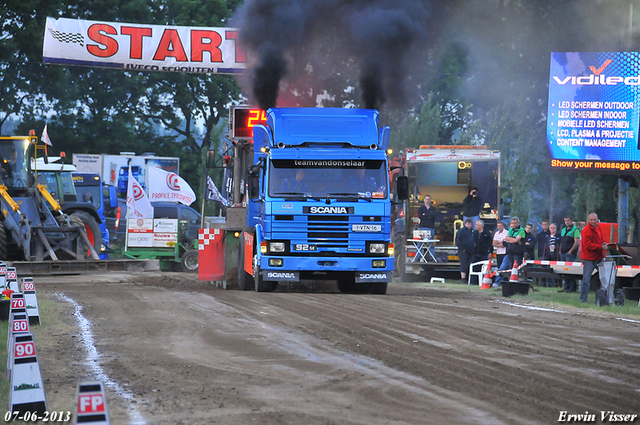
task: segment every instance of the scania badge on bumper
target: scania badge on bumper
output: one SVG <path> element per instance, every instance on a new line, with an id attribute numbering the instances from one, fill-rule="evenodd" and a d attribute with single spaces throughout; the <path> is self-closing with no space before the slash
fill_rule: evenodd
<path id="1" fill-rule="evenodd" d="M 357 272 L 355 278 L 356 283 L 371 283 L 375 282 L 379 283 L 390 282 L 391 280 L 391 272 Z"/>

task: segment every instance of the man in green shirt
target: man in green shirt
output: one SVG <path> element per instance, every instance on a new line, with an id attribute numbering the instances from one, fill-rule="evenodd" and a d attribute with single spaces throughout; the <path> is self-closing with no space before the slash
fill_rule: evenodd
<path id="1" fill-rule="evenodd" d="M 523 239 L 525 238 L 526 234 L 525 230 L 521 227 L 519 218 L 514 216 L 511 220 L 511 225 L 507 235 L 502 243 L 507 247 L 507 254 L 499 268 L 500 271 L 504 270 L 508 270 L 512 268 L 515 262 L 518 266 L 522 265 L 524 252 L 524 243 Z M 500 286 L 502 277 L 500 273 L 499 273 L 493 286 L 496 287 Z"/>
<path id="2" fill-rule="evenodd" d="M 560 261 L 573 262 L 576 260 L 577 253 L 580 242 L 580 237 L 581 233 L 580 231 L 573 221 L 570 216 L 564 218 L 565 227 L 561 230 L 560 257 Z M 563 289 L 558 292 L 576 292 L 576 280 L 572 279 L 563 280 Z"/>

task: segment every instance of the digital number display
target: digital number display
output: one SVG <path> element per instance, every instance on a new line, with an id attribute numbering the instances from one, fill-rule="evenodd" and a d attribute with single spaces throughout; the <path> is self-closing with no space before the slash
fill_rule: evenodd
<path id="1" fill-rule="evenodd" d="M 266 111 L 254 108 L 242 108 L 238 107 L 233 109 L 232 110 L 233 116 L 231 117 L 232 121 L 232 137 L 235 139 L 253 139 L 253 127 L 258 124 L 266 124 Z"/>

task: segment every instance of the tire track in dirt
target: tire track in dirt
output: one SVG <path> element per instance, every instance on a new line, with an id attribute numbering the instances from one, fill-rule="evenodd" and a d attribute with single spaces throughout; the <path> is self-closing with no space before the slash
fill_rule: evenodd
<path id="1" fill-rule="evenodd" d="M 108 354 L 105 368 L 135 393 L 143 413 L 155 424 L 206 423 L 355 423 L 547 423 L 557 421 L 559 409 L 575 413 L 606 411 L 633 412 L 637 407 L 639 371 L 629 366 L 639 364 L 638 324 L 576 314 L 531 311 L 493 303 L 478 293 L 391 287 L 389 296 L 353 295 L 284 290 L 273 293 L 222 291 L 183 275 L 164 274 L 159 278 L 132 278 L 141 285 L 110 284 L 95 288 L 75 287 L 86 304 L 86 314 L 93 317 L 98 348 Z"/>
<path id="2" fill-rule="evenodd" d="M 637 396 L 622 368 L 617 371 L 618 377 L 596 376 L 602 366 L 602 356 L 606 349 L 590 344 L 587 356 L 582 353 L 581 365 L 593 365 L 592 370 L 576 367 L 574 359 L 565 359 L 566 355 L 553 346 L 559 338 L 553 337 L 548 339 L 544 335 L 536 335 L 536 342 L 526 341 L 531 329 L 544 328 L 546 322 L 555 322 L 558 315 L 553 313 L 535 314 L 540 318 L 522 320 L 519 313 L 506 312 L 506 321 L 519 320 L 522 324 L 517 326 L 505 321 L 505 314 L 496 314 L 495 309 L 473 309 L 473 316 L 484 315 L 489 318 L 483 323 L 499 324 L 501 331 L 491 331 L 477 325 L 468 315 L 462 315 L 457 322 L 447 321 L 445 326 L 441 324 L 439 315 L 452 316 L 448 309 L 461 310 L 458 306 L 431 305 L 432 309 L 420 318 L 428 321 L 431 330 L 440 329 L 440 335 L 413 334 L 431 341 L 442 341 L 445 332 L 450 340 L 454 335 L 453 343 L 445 342 L 456 347 L 473 346 L 473 336 L 488 347 L 503 346 L 513 356 L 518 355 L 517 362 L 487 360 L 487 353 L 466 350 L 463 356 L 452 355 L 451 350 L 434 344 L 426 350 L 418 350 L 415 354 L 426 360 L 442 374 L 449 375 L 442 378 L 444 382 L 450 382 L 454 390 L 463 391 L 468 376 L 473 376 L 475 394 L 487 394 L 493 399 L 519 394 L 514 400 L 518 405 L 520 400 L 534 403 L 537 407 L 551 412 L 550 420 L 559 409 L 582 411 L 594 408 L 594 400 L 605 409 L 632 409 Z M 416 319 L 410 303 L 403 302 L 389 308 L 383 306 L 391 297 L 358 296 L 347 305 L 333 299 L 332 293 L 318 300 L 317 294 L 299 294 L 293 299 L 278 303 L 276 298 L 262 298 L 258 303 L 271 302 L 288 311 L 293 311 L 302 316 L 313 316 L 316 321 L 324 323 L 324 327 L 315 331 L 322 334 L 327 326 L 331 326 L 348 337 L 354 337 L 353 325 L 368 330 L 374 329 L 378 338 L 377 352 L 369 347 L 347 347 L 377 358 L 391 358 L 396 365 L 424 371 L 419 362 L 412 362 L 405 357 L 392 359 L 398 348 L 398 342 L 408 341 L 407 332 L 397 330 L 406 326 L 415 326 Z M 566 350 L 579 352 L 585 341 L 584 335 L 572 336 L 568 329 L 563 330 L 572 346 Z M 630 361 L 637 360 L 637 356 L 617 354 L 606 366 L 617 365 L 616 360 L 628 365 Z M 379 313 L 386 310 L 393 310 L 394 317 L 380 320 Z M 247 314 L 252 313 L 254 300 L 241 306 Z M 370 313 L 360 318 L 346 312 L 348 306 L 353 311 Z M 360 338 L 360 345 L 367 345 L 366 340 Z M 285 294 L 270 294 L 270 297 L 280 297 Z M 500 405 L 509 404 L 501 400 Z M 541 336 L 543 344 L 537 341 Z M 455 386 L 455 381 L 463 386 Z"/>

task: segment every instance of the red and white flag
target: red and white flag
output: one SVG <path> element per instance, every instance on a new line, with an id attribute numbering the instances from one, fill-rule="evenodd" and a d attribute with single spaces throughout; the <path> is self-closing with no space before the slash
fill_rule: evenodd
<path id="1" fill-rule="evenodd" d="M 196 200 L 196 195 L 188 183 L 181 177 L 174 173 L 166 171 L 156 167 L 150 168 L 147 183 L 148 181 L 149 197 L 153 202 L 163 201 L 166 202 L 179 202 L 188 206 Z"/>
<path id="2" fill-rule="evenodd" d="M 41 138 L 41 139 L 46 145 L 51 146 L 52 146 L 52 144 L 50 139 L 48 135 L 47 129 L 47 125 L 45 124 Z"/>
<path id="3" fill-rule="evenodd" d="M 127 198 L 127 218 L 154 218 L 154 210 L 144 190 L 138 181 L 132 176 L 131 167 L 129 167 Z"/>

